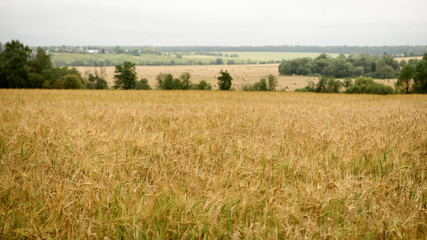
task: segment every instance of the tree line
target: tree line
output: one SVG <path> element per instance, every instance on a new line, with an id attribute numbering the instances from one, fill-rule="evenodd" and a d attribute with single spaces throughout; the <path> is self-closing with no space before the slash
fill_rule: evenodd
<path id="1" fill-rule="evenodd" d="M 375 82 L 372 77 L 365 76 L 361 75 L 353 81 L 349 76 L 342 81 L 332 76 L 321 76 L 317 83 L 310 81 L 306 87 L 298 89 L 295 91 L 306 92 L 331 93 L 337 93 L 341 92 L 350 93 L 359 93 L 382 94 L 402 93 L 406 94 L 415 93 L 427 93 L 427 54 L 424 54 L 423 59 L 412 63 L 408 63 L 404 62 L 404 66 L 399 69 L 399 74 L 396 82 L 395 83 L 395 90 L 391 86 L 387 86 L 381 83 Z"/>
<path id="2" fill-rule="evenodd" d="M 321 54 L 314 59 L 310 58 L 300 58 L 292 60 L 284 60 L 279 66 L 279 73 L 283 75 L 320 75 L 331 76 L 339 78 L 364 76 L 369 77 L 382 79 L 391 78 L 395 78 L 399 76 L 402 67 L 408 64 L 415 67 L 421 60 L 415 59 L 411 59 L 407 62 L 403 60 L 399 62 L 389 55 L 384 55 L 380 57 L 370 56 L 372 55 L 363 54 L 356 56 L 350 55 L 348 57 L 342 54 L 336 58 L 332 58 L 325 54 Z"/>
<path id="3" fill-rule="evenodd" d="M 384 54 L 408 57 L 411 56 L 422 56 L 427 50 L 427 46 L 304 46 L 283 45 L 279 46 L 158 46 L 153 48 L 163 52 L 316 52 L 320 53 L 325 52 L 329 53 L 350 54 L 361 54 L 382 55 Z"/>
<path id="4" fill-rule="evenodd" d="M 96 89 L 104 89 L 108 88 L 107 81 L 96 73 L 94 74 L 96 75 L 90 74 L 86 80 L 81 76 L 80 72 L 74 68 L 62 67 L 53 67 L 50 56 L 41 48 L 37 48 L 35 56 L 31 58 L 32 50 L 27 46 L 25 46 L 17 40 L 12 40 L 11 42 L 7 42 L 4 47 L 1 48 L 0 57 L 0 88 L 40 88 L 71 89 L 79 89 L 83 88 Z"/>

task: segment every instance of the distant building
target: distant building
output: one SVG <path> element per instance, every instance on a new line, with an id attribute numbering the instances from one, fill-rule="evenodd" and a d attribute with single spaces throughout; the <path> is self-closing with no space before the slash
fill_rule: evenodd
<path id="1" fill-rule="evenodd" d="M 91 54 L 98 54 L 99 52 L 99 50 L 98 49 L 94 49 L 92 50 L 88 50 L 88 53 Z"/>

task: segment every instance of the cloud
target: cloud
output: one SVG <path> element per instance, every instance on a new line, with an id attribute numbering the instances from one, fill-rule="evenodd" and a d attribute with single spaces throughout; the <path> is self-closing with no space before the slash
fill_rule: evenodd
<path id="1" fill-rule="evenodd" d="M 29 45 L 203 45 L 366 45 L 422 45 L 427 43 L 427 32 L 423 30 L 427 24 L 427 16 L 423 12 L 427 7 L 427 2 L 423 0 L 409 0 L 404 2 L 395 0 L 385 1 L 352 0 L 346 1 L 331 0 L 317 1 L 310 0 L 290 1 L 267 0 L 261 1 L 245 0 L 212 0 L 198 1 L 194 0 L 168 1 L 164 0 L 150 1 L 125 0 L 119 1 L 68 1 L 42 0 L 38 1 L 26 0 L 9 0 L 2 4 L 0 11 L 0 41 L 4 42 L 13 39 L 18 39 Z"/>

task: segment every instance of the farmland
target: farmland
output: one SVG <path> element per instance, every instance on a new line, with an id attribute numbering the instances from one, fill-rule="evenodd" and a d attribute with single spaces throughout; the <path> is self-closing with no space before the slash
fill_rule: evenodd
<path id="1" fill-rule="evenodd" d="M 233 76 L 234 89 L 241 90 L 244 84 L 251 84 L 270 74 L 277 76 L 279 81 L 278 90 L 282 90 L 293 91 L 297 88 L 301 88 L 306 86 L 308 81 L 317 81 L 318 77 L 304 76 L 284 76 L 278 75 L 278 64 L 259 64 L 257 65 L 230 65 L 226 66 L 222 65 L 196 66 L 137 66 L 136 70 L 139 78 L 147 78 L 149 83 L 152 87 L 156 87 L 156 76 L 160 73 L 170 73 L 177 77 L 184 72 L 189 72 L 191 75 L 191 80 L 194 84 L 201 80 L 205 80 L 213 86 L 217 83 L 217 77 L 221 69 L 226 70 Z M 114 80 L 114 67 L 98 67 L 97 70 L 100 75 L 102 70 L 103 76 L 108 82 L 110 86 L 113 86 Z M 95 67 L 76 67 L 82 74 L 86 79 L 89 73 L 95 73 Z M 395 80 L 375 80 L 388 85 L 393 86 Z"/>
<path id="2" fill-rule="evenodd" d="M 57 65 L 88 66 L 94 66 L 95 64 L 109 66 L 118 65 L 125 61 L 129 61 L 134 63 L 137 65 L 202 65 L 213 64 L 219 58 L 221 58 L 225 64 L 232 60 L 236 64 L 243 64 L 285 60 L 303 57 L 317 57 L 320 53 L 302 52 L 216 52 L 216 54 L 222 54 L 222 56 L 197 55 L 194 53 L 163 53 L 159 55 L 153 54 L 142 54 L 138 56 L 134 56 L 129 54 L 92 54 L 70 53 L 52 53 L 52 61 Z M 328 54 L 332 57 L 338 56 L 338 54 Z M 239 57 L 231 57 L 232 54 L 237 54 Z"/>
<path id="3" fill-rule="evenodd" d="M 309 238 L 356 239 L 425 239 L 427 231 L 427 181 L 427 95 L 399 95 L 389 96 L 268 92 L 172 91 L 0 90 L 0 238 L 68 238 L 77 239 L 100 238 L 119 239 L 159 238 L 172 239 L 190 238 L 303 239 Z"/>

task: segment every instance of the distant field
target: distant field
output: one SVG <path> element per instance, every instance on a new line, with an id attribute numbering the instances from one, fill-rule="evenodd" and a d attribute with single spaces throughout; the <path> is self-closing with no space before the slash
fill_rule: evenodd
<path id="1" fill-rule="evenodd" d="M 137 65 L 184 65 L 211 64 L 216 61 L 217 58 L 221 58 L 226 65 L 229 61 L 233 61 L 237 64 L 243 64 L 275 61 L 293 59 L 303 57 L 316 57 L 321 53 L 308 53 L 304 52 L 300 53 L 290 52 L 221 52 L 223 56 L 213 56 L 189 54 L 183 54 L 182 57 L 177 57 L 176 53 L 171 53 L 164 55 L 142 54 L 139 56 L 135 56 L 127 54 L 89 54 L 67 53 L 52 53 L 52 61 L 57 65 L 91 66 L 104 64 L 105 65 L 116 65 L 121 64 L 125 61 L 129 61 L 134 63 Z M 229 56 L 234 53 L 239 55 L 239 57 L 231 57 Z M 338 54 L 329 54 L 334 57 Z M 227 53 L 229 57 L 224 57 Z"/>
<path id="2" fill-rule="evenodd" d="M 392 95 L 388 96 L 267 92 L 192 91 L 35 90 L 0 90 L 0 239 L 427 239 L 427 95 Z"/>
<path id="3" fill-rule="evenodd" d="M 237 90 L 241 90 L 243 84 L 252 84 L 269 74 L 277 76 L 279 81 L 279 90 L 293 91 L 297 88 L 305 87 L 308 81 L 316 81 L 318 78 L 306 76 L 279 76 L 278 69 L 279 64 L 259 64 L 257 65 L 219 65 L 197 66 L 139 66 L 136 68 L 139 79 L 143 77 L 148 79 L 151 86 L 155 87 L 157 83 L 156 81 L 156 77 L 160 72 L 171 73 L 177 78 L 182 72 L 189 72 L 193 83 L 199 82 L 201 80 L 205 80 L 210 83 L 216 89 L 215 85 L 217 81 L 216 77 L 218 76 L 221 69 L 226 70 L 230 73 L 233 78 L 234 88 Z M 109 83 L 111 87 L 114 82 L 114 67 L 104 67 L 104 76 Z M 77 67 L 84 77 L 90 73 L 94 73 L 95 67 Z M 375 80 L 388 85 L 393 86 L 395 80 Z M 100 73 L 100 68 L 97 69 Z"/>
<path id="4" fill-rule="evenodd" d="M 239 59 L 243 60 L 248 59 L 259 61 L 267 61 L 271 60 L 275 61 L 280 60 L 287 60 L 305 57 L 315 58 L 319 56 L 321 53 L 299 52 L 222 52 L 224 55 L 227 54 L 230 56 L 232 54 L 237 54 L 239 55 Z M 328 54 L 330 56 L 335 58 L 340 54 Z"/>

